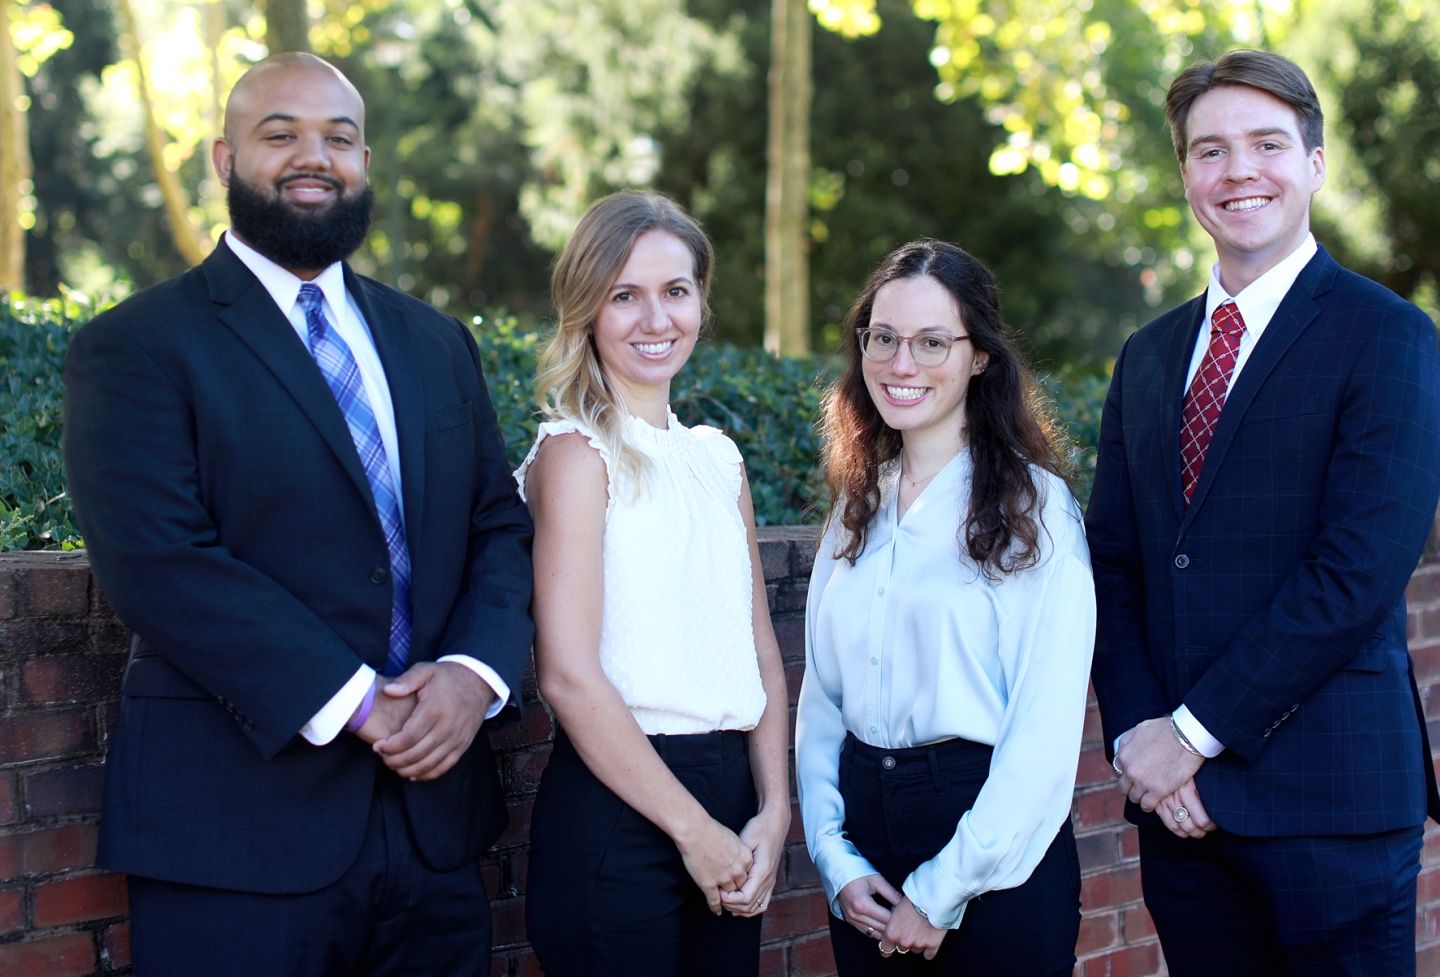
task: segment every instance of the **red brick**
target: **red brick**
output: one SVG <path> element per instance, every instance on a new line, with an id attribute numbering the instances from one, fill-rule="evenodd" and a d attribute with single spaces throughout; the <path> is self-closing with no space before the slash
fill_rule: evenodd
<path id="1" fill-rule="evenodd" d="M 1138 859 L 1139 855 L 1138 844 L 1138 831 L 1132 826 L 1127 824 L 1122 829 L 1120 837 L 1120 850 L 1121 858 L 1127 860 Z"/>
<path id="2" fill-rule="evenodd" d="M 1429 640 L 1420 641 L 1413 633 L 1410 640 L 1410 653 L 1414 663 L 1417 685 L 1424 687 L 1433 686 L 1440 678 L 1440 640 L 1436 640 L 1439 636 L 1429 636 Z M 1419 614 L 1411 614 L 1410 618 L 1418 631 Z"/>
<path id="3" fill-rule="evenodd" d="M 533 808 L 533 796 L 520 799 L 507 801 L 509 820 L 505 830 L 495 844 L 497 848 L 513 847 L 528 844 L 531 816 Z"/>
<path id="4" fill-rule="evenodd" d="M 1149 944 L 1139 947 L 1129 947 L 1086 959 L 1083 968 L 1084 977 L 1153 977 L 1163 972 L 1158 944 Z"/>
<path id="5" fill-rule="evenodd" d="M 126 659 L 121 655 L 58 654 L 31 658 L 23 663 L 21 672 L 20 701 L 34 703 L 93 702 L 113 698 L 118 694 Z"/>
<path id="6" fill-rule="evenodd" d="M 1425 606 L 1440 601 L 1440 564 L 1432 562 L 1427 565 L 1422 565 L 1412 576 L 1406 591 L 1407 603 Z"/>
<path id="7" fill-rule="evenodd" d="M 28 774 L 24 778 L 27 815 L 32 818 L 73 815 L 100 812 L 103 793 L 104 768 L 97 764 L 85 764 L 40 771 Z"/>
<path id="8" fill-rule="evenodd" d="M 1142 904 L 1124 909 L 1121 913 L 1121 934 L 1125 943 L 1132 945 L 1148 942 L 1156 938 L 1155 926 L 1147 908 Z"/>
<path id="9" fill-rule="evenodd" d="M 18 888 L 0 890 L 0 937 L 21 930 L 24 924 L 22 897 L 22 890 Z"/>
<path id="10" fill-rule="evenodd" d="M 1091 911 L 1114 907 L 1120 907 L 1139 902 L 1141 898 L 1140 876 L 1138 866 L 1101 873 L 1084 880 L 1082 887 L 1082 905 Z"/>
<path id="11" fill-rule="evenodd" d="M 0 945 L 0 972 L 10 977 L 86 977 L 96 970 L 96 955 L 92 936 L 86 932 L 44 937 L 25 942 Z"/>
<path id="12" fill-rule="evenodd" d="M 0 826 L 12 823 L 19 819 L 19 806 L 16 791 L 17 777 L 12 773 L 0 773 Z M 9 719 L 0 719 L 1 725 Z"/>
<path id="13" fill-rule="evenodd" d="M 1091 874 L 1115 866 L 1119 860 L 1119 842 L 1120 830 L 1112 826 L 1076 836 L 1077 851 L 1082 874 Z"/>
<path id="14" fill-rule="evenodd" d="M 77 922 L 123 916 L 128 908 L 123 876 L 105 873 L 63 879 L 36 885 L 34 890 L 35 900 L 35 926 L 48 927 Z"/>
<path id="15" fill-rule="evenodd" d="M 1082 733 L 1082 747 L 1095 747 L 1102 742 L 1103 731 L 1097 707 L 1088 707 L 1086 713 Z"/>
<path id="16" fill-rule="evenodd" d="M 818 872 L 804 844 L 787 846 L 784 858 L 785 872 L 785 889 L 789 890 L 805 888 L 816 888 L 821 884 Z"/>
<path id="17" fill-rule="evenodd" d="M 77 708 L 73 710 L 12 714 L 0 722 L 0 763 L 58 757 L 76 753 L 92 747 L 89 723 L 85 713 Z"/>
<path id="18" fill-rule="evenodd" d="M 72 824 L 0 837 L 0 879 L 10 879 L 23 876 L 44 875 L 74 869 L 84 869 L 93 866 L 96 852 L 97 830 L 94 824 Z"/>
<path id="19" fill-rule="evenodd" d="M 758 971 L 759 977 L 786 977 L 788 973 L 783 946 L 776 946 L 761 949 L 759 956 L 759 964 Z"/>
<path id="20" fill-rule="evenodd" d="M 527 943 L 524 915 L 524 898 L 513 898 L 492 901 L 491 908 L 493 931 L 492 944 L 497 947 L 511 947 Z"/>
<path id="21" fill-rule="evenodd" d="M 489 735 L 491 746 L 498 750 L 503 750 L 549 742 L 552 737 L 554 727 L 549 713 L 543 704 L 537 702 L 525 704 L 520 721 L 503 725 Z"/>
<path id="22" fill-rule="evenodd" d="M 0 620 L 11 620 L 17 615 L 17 601 L 16 572 L 0 564 Z"/>
<path id="23" fill-rule="evenodd" d="M 1117 945 L 1119 932 L 1119 914 L 1113 910 L 1083 915 L 1075 951 L 1078 956 L 1086 956 Z"/>
<path id="24" fill-rule="evenodd" d="M 1416 957 L 1418 977 L 1436 977 L 1440 972 L 1440 943 L 1418 950 Z"/>
<path id="25" fill-rule="evenodd" d="M 129 923 L 120 923 L 107 928 L 104 932 L 101 950 L 102 962 L 113 970 L 131 966 L 130 935 Z"/>
<path id="26" fill-rule="evenodd" d="M 543 971 L 536 956 L 530 951 L 525 951 L 516 955 L 514 959 L 514 977 L 543 977 Z"/>
<path id="27" fill-rule="evenodd" d="M 503 782 L 507 797 L 516 797 L 524 795 L 533 795 L 537 790 L 540 778 L 548 763 L 550 752 L 548 748 L 531 747 L 526 749 L 509 751 L 501 755 L 501 766 Z"/>
<path id="28" fill-rule="evenodd" d="M 785 841 L 787 847 L 805 842 L 804 827 L 800 811 L 796 792 L 792 791 L 791 795 L 792 801 L 790 826 Z"/>
<path id="29" fill-rule="evenodd" d="M 1102 749 L 1097 747 L 1081 751 L 1077 769 L 1077 787 L 1100 785 L 1114 787 L 1116 780 L 1114 772 Z"/>
<path id="30" fill-rule="evenodd" d="M 1075 812 L 1074 826 L 1077 831 L 1081 831 L 1125 823 L 1124 818 L 1125 795 L 1112 786 L 1103 788 L 1096 788 L 1077 795 L 1074 802 Z"/>
<path id="31" fill-rule="evenodd" d="M 773 628 L 782 657 L 786 663 L 804 660 L 804 642 L 805 622 L 802 616 L 798 616 L 786 617 L 773 621 Z"/>
<path id="32" fill-rule="evenodd" d="M 762 943 L 792 936 L 826 930 L 828 913 L 823 894 L 812 891 L 798 893 L 780 894 L 774 897 L 763 917 L 762 930 Z"/>
<path id="33" fill-rule="evenodd" d="M 512 960 L 507 956 L 495 954 L 492 957 L 492 962 L 489 977 L 510 977 Z"/>
<path id="34" fill-rule="evenodd" d="M 64 568 L 31 568 L 14 575 L 16 590 L 16 609 L 20 617 L 84 617 L 90 610 L 90 572 L 85 563 L 77 562 Z"/>
<path id="35" fill-rule="evenodd" d="M 789 954 L 790 968 L 790 977 L 831 977 L 835 972 L 835 964 L 828 933 L 796 941 L 791 945 Z"/>
<path id="36" fill-rule="evenodd" d="M 1430 867 L 1422 870 L 1419 876 L 1417 886 L 1417 900 L 1419 905 L 1427 905 L 1440 901 L 1440 868 Z"/>

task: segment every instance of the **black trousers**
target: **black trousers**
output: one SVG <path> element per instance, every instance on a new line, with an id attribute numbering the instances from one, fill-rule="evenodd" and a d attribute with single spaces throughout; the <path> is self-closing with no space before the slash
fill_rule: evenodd
<path id="1" fill-rule="evenodd" d="M 1405 977 L 1416 974 L 1415 920 L 1422 828 L 1418 826 L 1376 835 L 1303 838 L 1246 838 L 1218 830 L 1202 839 L 1181 839 L 1160 828 L 1145 826 L 1139 832 L 1143 892 L 1172 977 L 1286 977 Z"/>
<path id="2" fill-rule="evenodd" d="M 759 964 L 760 919 L 711 914 L 703 895 L 686 871 L 678 849 L 667 835 L 610 791 L 589 771 L 562 730 L 543 775 L 532 818 L 526 909 L 529 936 L 546 977 L 755 977 Z M 649 739 L 669 768 L 711 816 L 737 833 L 758 810 L 745 733 L 729 731 L 686 736 L 653 736 Z"/>
<path id="3" fill-rule="evenodd" d="M 357 860 L 338 881 L 316 892 L 278 895 L 230 891 L 135 877 L 128 878 L 134 970 L 141 977 L 489 977 L 491 949 L 491 916 L 478 862 L 449 873 L 429 870 L 414 842 L 399 783 L 393 774 L 380 774 L 365 838 Z"/>
<path id="4" fill-rule="evenodd" d="M 865 936 L 848 923 L 830 915 L 831 936 L 839 977 L 866 977 L 870 975 L 965 975 L 969 977 L 1071 977 L 1079 925 L 1080 866 L 1068 818 L 1029 879 L 1016 888 L 990 891 L 969 901 L 960 928 L 947 934 L 933 962 L 917 954 L 880 956 L 876 939 Z M 848 736 L 840 752 L 839 785 L 845 808 L 844 832 L 860 852 L 897 889 L 918 865 L 934 856 L 953 836 L 960 816 L 972 807 L 988 774 L 992 748 L 960 739 L 924 747 L 881 750 Z"/>

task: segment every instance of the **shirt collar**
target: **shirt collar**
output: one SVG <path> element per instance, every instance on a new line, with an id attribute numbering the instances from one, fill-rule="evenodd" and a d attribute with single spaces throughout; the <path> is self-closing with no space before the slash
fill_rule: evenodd
<path id="1" fill-rule="evenodd" d="M 1230 296 L 1220 282 L 1218 261 L 1212 268 L 1206 296 L 1206 323 L 1210 321 L 1215 309 L 1227 301 L 1234 300 L 1249 332 L 1257 333 L 1266 327 L 1302 270 L 1319 249 L 1312 234 L 1307 234 L 1305 239 L 1292 253 L 1266 272 L 1235 296 Z"/>
<path id="2" fill-rule="evenodd" d="M 296 304 L 303 281 L 291 272 L 251 247 L 230 230 L 224 236 L 225 243 L 240 261 L 254 274 L 282 312 L 288 316 Z M 338 316 L 346 301 L 343 266 L 342 262 L 334 262 L 320 273 L 313 281 L 321 290 L 332 312 L 332 318 Z"/>

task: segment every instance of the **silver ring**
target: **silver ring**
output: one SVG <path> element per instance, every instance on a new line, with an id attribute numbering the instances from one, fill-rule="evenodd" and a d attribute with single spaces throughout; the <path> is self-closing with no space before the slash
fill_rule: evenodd
<path id="1" fill-rule="evenodd" d="M 1188 810 L 1182 806 L 1176 806 L 1172 813 L 1173 820 L 1178 824 L 1186 822 L 1190 816 Z"/>
<path id="2" fill-rule="evenodd" d="M 1124 771 L 1119 764 L 1117 759 L 1112 760 L 1112 769 L 1117 777 L 1124 777 Z"/>
<path id="3" fill-rule="evenodd" d="M 902 948 L 897 946 L 896 951 L 902 955 L 910 953 L 910 948 Z"/>
<path id="4" fill-rule="evenodd" d="M 866 932 L 867 937 L 874 938 L 875 936 L 875 930 L 871 927 L 867 927 Z"/>
<path id="5" fill-rule="evenodd" d="M 897 948 L 893 945 L 888 948 L 884 947 L 883 938 L 877 941 L 877 943 L 881 956 L 888 957 L 894 953 Z"/>

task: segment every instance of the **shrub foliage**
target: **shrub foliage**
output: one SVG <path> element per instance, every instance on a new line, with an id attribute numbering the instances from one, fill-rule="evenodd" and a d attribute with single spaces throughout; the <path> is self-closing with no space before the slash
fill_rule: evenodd
<path id="1" fill-rule="evenodd" d="M 744 456 L 758 520 L 763 526 L 814 522 L 823 504 L 824 483 L 818 467 L 819 439 L 815 424 L 824 387 L 833 374 L 828 362 L 817 358 L 778 359 L 760 350 L 704 341 L 672 389 L 672 407 L 684 424 L 710 424 L 728 432 Z M 97 310 L 75 299 L 35 301 L 0 296 L 0 366 L 5 392 L 0 415 L 0 550 L 53 549 L 83 545 L 69 504 L 60 457 L 63 358 L 71 334 Z M 533 380 L 541 336 L 509 316 L 475 318 L 473 325 L 511 464 L 518 464 L 528 450 L 538 425 Z M 1075 457 L 1083 499 L 1092 472 L 1104 383 L 1102 379 L 1060 380 L 1045 381 L 1077 445 Z"/>

